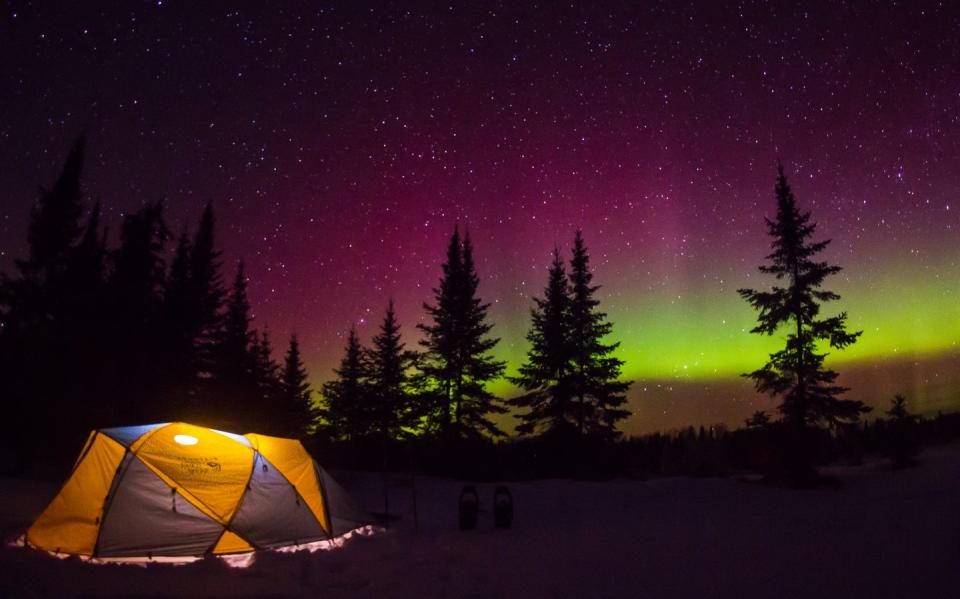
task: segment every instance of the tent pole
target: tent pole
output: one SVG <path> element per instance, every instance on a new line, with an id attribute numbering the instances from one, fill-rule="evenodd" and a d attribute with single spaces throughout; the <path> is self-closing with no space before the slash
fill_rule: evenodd
<path id="1" fill-rule="evenodd" d="M 388 439 L 386 431 L 384 429 L 383 436 L 383 486 L 384 508 L 384 525 L 385 529 L 389 529 L 389 512 L 388 489 L 387 458 L 387 443 Z"/>
<path id="2" fill-rule="evenodd" d="M 414 524 L 414 531 L 416 535 L 419 531 L 418 520 L 417 497 L 415 459 L 415 450 L 412 444 L 408 446 L 409 450 L 408 456 L 409 454 L 408 464 L 411 487 L 412 495 L 412 501 Z"/>

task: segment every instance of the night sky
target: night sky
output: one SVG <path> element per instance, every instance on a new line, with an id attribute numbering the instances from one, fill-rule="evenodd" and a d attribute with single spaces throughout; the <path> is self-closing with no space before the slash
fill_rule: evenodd
<path id="1" fill-rule="evenodd" d="M 206 201 L 213 200 L 228 281 L 237 258 L 245 257 L 257 327 L 267 327 L 281 349 L 292 331 L 299 335 L 315 387 L 330 376 L 352 323 L 369 340 L 392 296 L 411 346 L 455 222 L 469 228 L 502 359 L 513 372 L 523 359 L 531 296 L 541 294 L 553 247 L 568 251 L 576 228 L 583 228 L 603 302 L 634 386 L 628 433 L 722 421 L 735 425 L 751 412 L 776 405 L 736 375 L 760 366 L 780 340 L 748 335 L 756 316 L 734 290 L 771 284 L 755 270 L 769 251 L 763 217 L 773 215 L 776 159 L 784 161 L 800 205 L 813 211 L 820 237 L 835 239 L 824 256 L 846 268 L 827 285 L 844 297 L 826 313 L 847 309 L 851 325 L 864 331 L 860 343 L 828 359 L 854 388 L 849 397 L 884 406 L 895 391 L 906 392 L 914 409 L 928 413 L 960 407 L 960 42 L 960 5 L 953 3 L 820 3 L 788 8 L 748 2 L 528 4 L 302 3 L 120 2 L 3 3 L 0 38 L 0 267 L 10 273 L 14 258 L 24 254 L 29 210 L 40 186 L 51 184 L 75 135 L 88 132 L 87 191 L 102 199 L 115 242 L 121 216 L 148 201 L 165 198 L 171 230 L 193 229 Z"/>

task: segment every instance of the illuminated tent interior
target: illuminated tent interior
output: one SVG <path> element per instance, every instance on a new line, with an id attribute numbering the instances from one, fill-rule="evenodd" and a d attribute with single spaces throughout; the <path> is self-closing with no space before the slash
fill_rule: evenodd
<path id="1" fill-rule="evenodd" d="M 370 522 L 366 513 L 356 507 L 346 492 L 315 462 L 298 441 L 255 434 L 238 435 L 183 423 L 169 423 L 105 429 L 92 432 L 66 483 L 25 535 L 27 545 L 52 552 L 103 558 L 218 555 L 281 547 L 331 539 Z"/>

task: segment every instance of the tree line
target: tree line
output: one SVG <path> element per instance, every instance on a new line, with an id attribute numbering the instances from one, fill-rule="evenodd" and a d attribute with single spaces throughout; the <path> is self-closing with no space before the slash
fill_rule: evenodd
<path id="1" fill-rule="evenodd" d="M 396 438 L 426 435 L 444 439 L 477 439 L 506 436 L 495 418 L 514 407 L 521 422 L 515 429 L 522 434 L 561 434 L 613 439 L 619 435 L 615 425 L 630 414 L 623 408 L 630 383 L 619 380 L 623 362 L 611 355 L 619 345 L 602 343 L 612 328 L 594 295 L 599 287 L 592 285 L 588 254 L 581 232 L 576 232 L 568 277 L 557 249 L 543 298 L 535 298 L 528 339 L 532 345 L 518 375 L 508 378 L 525 391 L 509 401 L 494 396 L 486 386 L 503 375 L 506 364 L 490 355 L 499 340 L 488 336 L 494 326 L 488 322 L 488 305 L 477 296 L 479 283 L 469 232 L 462 237 L 456 227 L 448 245 L 439 286 L 433 290 L 433 303 L 423 304 L 430 323 L 417 325 L 422 334 L 419 352 L 405 348 L 391 301 L 371 347 L 363 347 L 352 327 L 335 378 L 322 387 L 321 429 L 334 438 L 350 440 L 372 435 Z"/>
<path id="2" fill-rule="evenodd" d="M 14 274 L 0 273 L 0 375 L 4 413 L 11 426 L 5 470 L 18 470 L 70 450 L 89 429 L 183 419 L 227 430 L 255 430 L 274 435 L 301 436 L 316 416 L 296 336 L 291 337 L 281 362 L 275 361 L 269 332 L 253 328 L 243 262 L 238 263 L 231 285 L 223 283 L 223 266 L 215 241 L 215 217 L 208 203 L 194 232 L 181 231 L 168 257 L 173 237 L 165 221 L 163 202 L 149 202 L 123 217 L 117 244 L 111 245 L 101 219 L 101 205 L 95 202 L 84 220 L 88 199 L 81 183 L 86 141 L 80 137 L 73 146 L 54 185 L 41 193 L 32 210 L 27 237 L 27 257 L 16 261 Z"/>
<path id="3" fill-rule="evenodd" d="M 208 203 L 194 230 L 172 235 L 165 219 L 163 202 L 149 202 L 123 217 L 117 242 L 111 245 L 98 202 L 89 207 L 82 181 L 85 141 L 82 137 L 73 146 L 53 187 L 41 192 L 30 216 L 27 257 L 16 261 L 14 274 L 0 273 L 0 368 L 6 413 L 17 424 L 14 447 L 22 464 L 61 451 L 93 428 L 182 419 L 223 429 L 302 437 L 312 433 L 339 440 L 378 438 L 490 439 L 507 435 L 495 418 L 514 408 L 522 411 L 519 432 L 568 432 L 611 439 L 617 435 L 616 423 L 630 414 L 622 408 L 629 383 L 618 381 L 622 362 L 610 355 L 618 346 L 601 342 L 612 328 L 598 308 L 585 242 L 578 231 L 567 278 L 557 252 L 548 287 L 533 309 L 528 360 L 514 380 L 526 393 L 508 402 L 489 391 L 490 383 L 503 377 L 506 365 L 491 354 L 499 340 L 490 335 L 489 304 L 481 300 L 471 237 L 455 226 L 432 301 L 423 305 L 430 322 L 417 326 L 421 334 L 418 350 L 406 348 L 391 300 L 379 330 L 366 348 L 352 328 L 340 365 L 314 402 L 296 335 L 290 337 L 284 357 L 276 361 L 269 331 L 253 325 L 243 260 L 238 261 L 230 283 L 224 283 L 225 268 L 215 242 L 215 215 Z"/>
<path id="4" fill-rule="evenodd" d="M 626 395 L 631 383 L 620 378 L 624 364 L 615 354 L 619 344 L 605 341 L 613 327 L 600 307 L 584 236 L 577 230 L 568 261 L 555 247 L 542 295 L 532 299 L 526 359 L 510 379 L 522 392 L 511 399 L 495 397 L 488 386 L 505 375 L 506 364 L 492 356 L 497 343 L 486 303 L 481 298 L 470 232 L 454 227 L 431 301 L 423 304 L 427 323 L 416 325 L 421 335 L 416 348 L 407 347 L 391 299 L 376 335 L 365 345 L 351 327 L 335 377 L 323 384 L 315 403 L 295 334 L 290 337 L 283 358 L 277 361 L 268 329 L 254 327 L 243 260 L 238 261 L 230 284 L 225 283 L 212 206 L 207 204 L 194 231 L 181 231 L 175 240 L 165 221 L 163 202 L 149 202 L 123 217 L 117 243 L 110 245 L 98 202 L 87 211 L 82 179 L 85 143 L 82 137 L 73 146 L 57 180 L 35 203 L 27 232 L 28 256 L 16 261 L 13 275 L 0 274 L 0 367 L 5 415 L 16 424 L 12 444 L 15 460 L 28 464 L 46 451 L 57 452 L 91 428 L 183 419 L 227 430 L 344 441 L 378 439 L 487 440 L 505 436 L 502 416 L 513 411 L 521 436 L 564 442 L 575 439 L 608 444 L 621 436 L 617 425 L 630 415 Z M 821 316 L 822 305 L 841 298 L 822 286 L 841 269 L 817 257 L 831 241 L 815 241 L 811 213 L 800 211 L 781 164 L 775 182 L 776 216 L 766 220 L 772 251 L 759 271 L 776 279 L 768 290 L 742 289 L 737 292 L 759 313 L 754 335 L 786 334 L 785 345 L 760 368 L 747 374 L 759 392 L 779 398 L 778 420 L 761 411 L 748 420 L 748 428 L 774 430 L 780 442 L 781 461 L 792 473 L 810 472 L 813 440 L 820 432 L 854 424 L 870 409 L 861 402 L 841 398 L 847 389 L 835 383 L 839 374 L 824 366 L 825 348 L 842 349 L 856 342 L 861 333 L 847 331 L 847 315 Z"/>

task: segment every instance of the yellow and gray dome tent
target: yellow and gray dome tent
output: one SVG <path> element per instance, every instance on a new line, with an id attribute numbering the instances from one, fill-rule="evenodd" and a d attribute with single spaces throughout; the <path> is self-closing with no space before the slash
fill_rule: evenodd
<path id="1" fill-rule="evenodd" d="M 27 545 L 54 552 L 96 557 L 193 556 L 236 553 L 312 542 L 336 537 L 370 522 L 366 514 L 357 508 L 344 490 L 311 458 L 299 441 L 254 434 L 242 436 L 184 423 L 169 423 L 105 429 L 92 432 L 65 485 L 24 536 Z"/>

